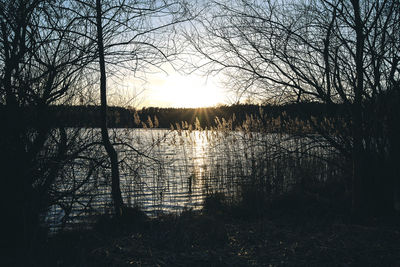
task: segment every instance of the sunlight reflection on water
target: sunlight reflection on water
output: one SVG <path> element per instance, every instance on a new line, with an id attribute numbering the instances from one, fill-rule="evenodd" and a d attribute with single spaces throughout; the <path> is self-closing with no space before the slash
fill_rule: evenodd
<path id="1" fill-rule="evenodd" d="M 304 155 L 294 160 L 287 155 L 282 155 L 281 147 L 292 147 L 310 152 L 312 147 L 305 142 L 296 140 L 292 141 L 280 135 L 251 134 L 247 136 L 239 132 L 195 131 L 173 131 L 157 129 L 116 129 L 118 136 L 146 155 L 146 157 L 123 147 L 118 147 L 120 161 L 121 186 L 124 202 L 130 206 L 138 206 L 150 216 L 168 212 L 179 212 L 186 208 L 191 209 L 200 209 L 206 195 L 212 192 L 224 192 L 232 195 L 239 194 L 239 185 L 245 183 L 247 178 L 252 183 L 255 177 L 263 177 L 275 186 L 288 187 L 297 174 L 298 165 L 304 165 Z M 93 182 L 98 185 L 95 190 L 75 204 L 69 217 L 69 222 L 85 221 L 85 217 L 111 211 L 110 184 L 109 171 L 93 178 Z M 51 224 L 59 226 L 64 213 L 59 205 L 54 205 L 47 217 Z M 326 168 L 320 162 L 315 161 L 308 163 L 315 173 Z M 319 175 L 320 179 L 325 179 L 326 174 L 322 173 L 312 175 Z M 321 153 L 322 150 L 315 150 L 311 153 Z"/>

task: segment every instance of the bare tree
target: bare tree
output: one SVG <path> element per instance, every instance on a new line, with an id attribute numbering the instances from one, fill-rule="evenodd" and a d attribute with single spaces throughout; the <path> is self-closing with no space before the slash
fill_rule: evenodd
<path id="1" fill-rule="evenodd" d="M 88 43 L 94 39 L 98 47 L 91 51 L 86 51 L 99 59 L 100 76 L 101 124 L 102 139 L 104 147 L 110 159 L 113 203 L 116 216 L 121 216 L 124 206 L 121 194 L 118 164 L 118 155 L 111 142 L 107 127 L 107 93 L 110 87 L 106 84 L 111 78 L 120 78 L 122 71 L 130 71 L 132 75 L 143 75 L 151 68 L 157 68 L 175 54 L 177 47 L 174 39 L 175 33 L 174 26 L 190 18 L 187 6 L 183 1 L 132 1 L 128 0 L 112 1 L 97 1 L 71 1 L 70 5 L 63 7 L 69 12 L 75 15 L 77 19 L 91 26 L 92 30 L 80 33 L 81 38 L 86 38 Z"/>
<path id="2" fill-rule="evenodd" d="M 71 173 L 63 173 L 67 169 L 76 169 L 75 160 L 92 145 L 81 138 L 78 130 L 67 130 L 59 123 L 50 105 L 70 102 L 81 85 L 79 81 L 85 74 L 85 69 L 93 60 L 93 55 L 84 52 L 96 43 L 87 42 L 74 33 L 77 29 L 84 30 L 84 26 L 80 24 L 51 1 L 36 0 L 32 1 L 0 1 L 0 101 L 2 128 L 0 135 L 0 167 L 2 171 L 3 191 L 6 221 L 10 223 L 7 228 L 10 233 L 10 239 L 6 239 L 8 248 L 12 250 L 8 255 L 16 260 L 29 262 L 34 255 L 35 244 L 40 238 L 39 231 L 41 223 L 41 215 L 45 213 L 48 207 L 64 197 L 75 192 L 81 185 L 71 183 L 68 190 L 59 191 L 58 182 L 71 182 Z M 79 168 L 83 175 L 87 172 L 89 177 L 94 165 Z M 12 253 L 25 253 L 28 255 L 22 258 Z M 63 1 L 58 1 L 59 6 L 66 3 Z"/>
<path id="3" fill-rule="evenodd" d="M 106 78 L 107 80 L 106 72 L 104 50 L 103 36 L 102 15 L 102 6 L 100 0 L 96 0 L 96 16 L 97 38 L 97 42 L 99 58 L 100 74 L 101 108 L 101 131 L 103 143 L 111 162 L 112 195 L 114 205 L 114 209 L 117 217 L 120 217 L 122 214 L 122 210 L 124 205 L 121 193 L 120 184 L 119 170 L 118 163 L 118 156 L 113 146 L 110 141 L 108 133 L 107 122 L 107 101 Z"/>
<path id="4" fill-rule="evenodd" d="M 5 212 L 10 223 L 9 227 L 11 235 L 7 247 L 18 253 L 17 248 L 28 253 L 24 260 L 30 261 L 41 224 L 41 217 L 50 205 L 61 204 L 68 208 L 65 201 L 70 198 L 72 202 L 78 198 L 77 190 L 83 190 L 98 165 L 102 163 L 103 158 L 91 158 L 89 150 L 100 145 L 95 135 L 90 134 L 87 140 L 80 130 L 65 129 L 50 105 L 84 102 L 85 81 L 89 78 L 98 75 L 97 60 L 103 54 L 102 74 L 109 65 L 108 73 L 116 73 L 121 67 L 128 68 L 137 73 L 152 65 L 156 66 L 167 59 L 169 55 L 164 48 L 170 48 L 170 38 L 159 38 L 158 34 L 165 31 L 168 27 L 180 22 L 186 12 L 183 4 L 155 1 L 123 1 L 102 3 L 101 22 L 97 23 L 95 2 L 69 1 L 27 0 L 29 1 L 0 1 L 0 114 L 2 121 L 2 129 L 0 141 L 0 166 L 2 170 L 4 203 L 8 203 Z M 100 53 L 97 36 L 104 37 L 104 53 Z M 102 27 L 104 33 L 97 35 L 97 24 Z M 10 252 L 9 256 L 15 260 L 22 259 Z M 75 171 L 79 169 L 80 177 L 75 177 Z M 117 205 L 121 206 L 122 200 L 119 192 L 120 200 Z M 105 89 L 104 79 L 101 86 Z M 114 156 L 113 161 L 119 163 Z"/>
<path id="5" fill-rule="evenodd" d="M 348 127 L 341 132 L 333 135 L 318 125 L 314 127 L 328 142 L 352 162 L 353 204 L 353 212 L 361 214 L 374 213 L 393 210 L 393 190 L 397 177 L 395 164 L 392 159 L 399 146 L 394 136 L 398 135 L 398 109 L 393 99 L 399 99 L 400 69 L 400 38 L 399 34 L 400 20 L 400 7 L 397 1 L 326 0 L 294 2 L 290 1 L 278 1 L 239 0 L 235 1 L 213 1 L 210 8 L 213 12 L 206 14 L 200 23 L 203 27 L 194 35 L 188 35 L 195 50 L 207 59 L 206 69 L 212 72 L 224 72 L 234 88 L 241 94 L 252 94 L 258 96 L 267 103 L 274 102 L 283 103 L 288 102 L 315 101 L 326 103 L 328 108 L 338 104 L 346 107 L 341 117 Z"/>

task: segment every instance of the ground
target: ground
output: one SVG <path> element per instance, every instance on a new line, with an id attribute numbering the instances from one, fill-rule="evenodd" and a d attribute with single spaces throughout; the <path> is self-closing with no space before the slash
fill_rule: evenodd
<path id="1" fill-rule="evenodd" d="M 249 216 L 245 218 L 228 213 L 205 210 L 201 212 L 186 211 L 179 215 L 167 215 L 152 219 L 141 216 L 120 222 L 106 217 L 99 221 L 93 230 L 77 231 L 62 233 L 49 239 L 46 255 L 47 259 L 41 265 L 62 266 L 400 266 L 400 230 L 398 217 L 384 218 L 370 218 L 363 222 L 355 222 L 343 216 L 333 216 L 327 213 L 293 210 L 288 209 L 278 213 L 272 211 L 261 216 Z"/>

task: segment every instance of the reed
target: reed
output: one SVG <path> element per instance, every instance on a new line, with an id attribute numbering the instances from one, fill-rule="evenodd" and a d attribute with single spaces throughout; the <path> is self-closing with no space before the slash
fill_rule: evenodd
<path id="1" fill-rule="evenodd" d="M 310 130 L 311 125 L 297 120 L 288 120 L 285 115 L 275 118 L 268 118 L 260 112 L 260 116 L 247 116 L 245 121 L 240 124 L 235 121 L 235 116 L 229 119 L 215 118 L 215 127 L 202 129 L 198 120 L 192 125 L 182 122 L 173 126 L 169 129 L 157 129 L 159 119 L 149 117 L 144 121 L 140 121 L 144 129 L 116 129 L 111 132 L 112 140 L 119 153 L 121 174 L 121 188 L 125 202 L 131 207 L 139 207 L 150 216 L 158 216 L 164 213 L 181 211 L 187 209 L 200 210 L 205 204 L 208 211 L 212 205 L 221 209 L 234 206 L 239 210 L 262 214 L 265 206 L 288 192 L 299 191 L 305 194 L 316 193 L 315 189 L 338 181 L 342 184 L 347 184 L 343 179 L 346 175 L 346 165 L 336 150 L 329 146 L 317 135 Z M 69 200 L 71 209 L 80 210 L 79 216 L 95 217 L 111 211 L 109 172 L 107 161 L 105 157 L 93 177 L 96 185 L 86 191 L 86 201 Z M 75 220 L 65 217 L 63 226 Z M 135 115 L 134 119 L 137 124 L 140 117 Z M 100 159 L 102 151 L 98 149 L 97 154 Z M 85 203 L 83 208 L 79 207 L 80 203 Z M 220 201 L 223 205 L 215 204 Z"/>

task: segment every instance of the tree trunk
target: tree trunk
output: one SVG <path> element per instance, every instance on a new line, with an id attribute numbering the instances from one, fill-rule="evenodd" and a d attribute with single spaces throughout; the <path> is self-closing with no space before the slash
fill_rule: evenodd
<path id="1" fill-rule="evenodd" d="M 101 74 L 100 81 L 101 103 L 101 129 L 102 141 L 105 149 L 110 159 L 111 163 L 112 191 L 112 197 L 116 216 L 120 217 L 122 214 L 123 205 L 124 206 L 120 188 L 118 157 L 117 153 L 114 148 L 110 141 L 108 133 L 107 124 L 107 107 L 106 84 L 106 74 L 104 54 L 103 34 L 102 21 L 102 10 L 100 0 L 96 0 L 96 12 L 97 34 L 97 41 L 99 57 L 100 73 Z"/>
<path id="2" fill-rule="evenodd" d="M 367 211 L 366 195 L 368 184 L 366 173 L 364 170 L 365 166 L 364 157 L 363 130 L 362 98 L 362 94 L 364 89 L 363 80 L 363 53 L 365 38 L 364 40 L 363 25 L 360 10 L 359 0 L 352 0 L 351 2 L 353 7 L 355 20 L 356 42 L 356 53 L 355 57 L 356 73 L 356 82 L 354 90 L 354 101 L 352 109 L 353 141 L 353 151 L 352 155 L 353 167 L 353 186 L 352 213 L 358 216 L 366 213 Z"/>
<path id="3" fill-rule="evenodd" d="M 395 166 L 386 163 L 385 155 L 378 155 L 374 145 L 383 137 L 378 134 L 372 134 L 368 128 L 374 127 L 371 123 L 374 115 L 366 112 L 367 108 L 362 96 L 365 92 L 364 81 L 364 53 L 366 37 L 364 33 L 364 23 L 361 17 L 360 0 L 351 0 L 354 12 L 356 39 L 356 53 L 355 57 L 356 75 L 356 81 L 354 91 L 354 101 L 352 110 L 353 138 L 353 187 L 352 210 L 354 217 L 374 216 L 391 213 L 393 210 L 393 189 L 394 181 L 391 169 Z"/>

